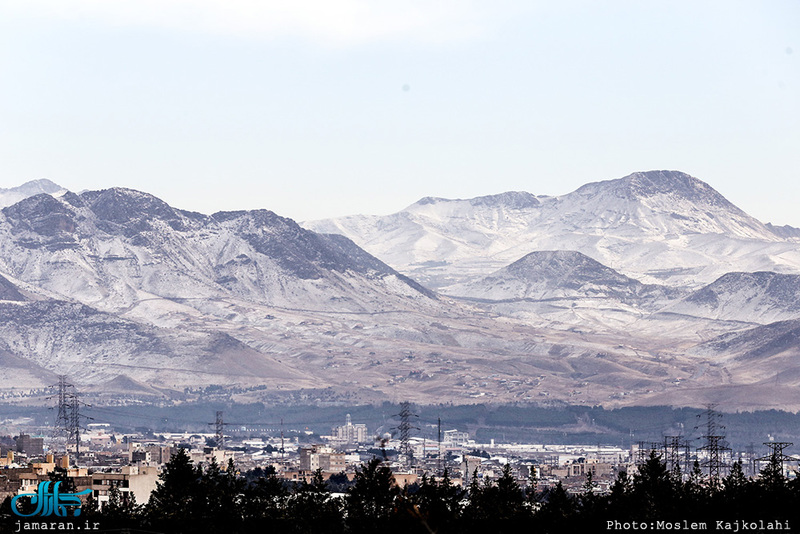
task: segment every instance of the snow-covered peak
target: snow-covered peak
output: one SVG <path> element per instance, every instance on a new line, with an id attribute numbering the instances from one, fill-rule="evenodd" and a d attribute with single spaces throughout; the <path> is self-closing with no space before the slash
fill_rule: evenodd
<path id="1" fill-rule="evenodd" d="M 800 272 L 800 257 L 795 238 L 769 228 L 734 205 L 708 184 L 683 172 L 659 170 L 633 173 L 622 178 L 589 183 L 568 194 L 547 197 L 521 192 L 510 192 L 464 200 L 426 198 L 397 213 L 386 216 L 353 216 L 305 223 L 309 229 L 343 234 L 405 274 L 433 288 L 442 289 L 482 277 L 534 251 L 551 250 L 576 250 L 639 281 L 697 288 L 732 270 L 753 271 Z"/>
<path id="2" fill-rule="evenodd" d="M 497 207 L 504 207 L 514 209 L 536 208 L 540 203 L 539 199 L 534 195 L 528 192 L 522 191 L 510 191 L 492 195 L 481 196 L 469 199 L 451 199 L 436 197 L 425 197 L 408 207 L 405 211 L 413 211 L 418 207 L 430 205 L 456 203 L 463 203 L 472 206 Z"/>
<path id="3" fill-rule="evenodd" d="M 98 191 L 89 191 L 82 193 L 80 197 L 98 218 L 104 221 L 122 225 L 129 225 L 134 222 L 147 219 L 175 220 L 180 219 L 179 213 L 165 202 L 150 194 L 130 189 L 117 187 Z"/>
<path id="4" fill-rule="evenodd" d="M 622 274 L 579 252 L 566 250 L 557 251 L 539 251 L 533 252 L 482 279 L 466 284 L 454 286 L 447 291 L 452 295 L 484 300 L 513 300 L 517 299 L 538 300 L 582 297 L 586 298 L 607 297 L 626 299 L 639 296 L 647 289 L 643 284 Z"/>
<path id="5" fill-rule="evenodd" d="M 621 198 L 644 201 L 655 197 L 668 196 L 674 198 L 684 198 L 697 205 L 717 206 L 740 211 L 719 193 L 706 183 L 685 173 L 679 171 L 659 170 L 634 173 L 619 179 L 589 183 L 576 190 L 575 194 L 590 196 L 606 191 L 614 194 Z"/>
<path id="6" fill-rule="evenodd" d="M 559 220 L 589 233 L 613 230 L 629 235 L 642 235 L 656 238 L 666 235 L 717 234 L 733 237 L 773 241 L 780 239 L 764 225 L 731 203 L 705 182 L 678 171 L 650 171 L 634 173 L 623 178 L 587 184 L 573 192 L 556 198 L 547 205 L 556 214 Z"/>
<path id="7" fill-rule="evenodd" d="M 65 190 L 61 186 L 47 179 L 39 179 L 35 180 L 29 181 L 17 187 L 5 190 L 3 191 L 14 191 L 25 194 L 30 196 L 41 193 L 55 194 Z"/>
<path id="8" fill-rule="evenodd" d="M 26 198 L 40 194 L 60 195 L 66 192 L 64 188 L 47 179 L 40 179 L 27 182 L 19 186 L 11 188 L 0 188 L 0 208 L 12 205 Z"/>
<path id="9" fill-rule="evenodd" d="M 594 282 L 601 278 L 619 283 L 634 283 L 635 281 L 622 275 L 580 252 L 568 250 L 558 250 L 554 251 L 537 251 L 529 254 L 509 265 L 504 270 L 515 277 L 532 281 L 557 278 L 573 283 L 578 283 L 582 280 L 591 278 Z"/>
<path id="10" fill-rule="evenodd" d="M 143 298 L 241 298 L 264 305 L 277 305 L 307 309 L 378 310 L 413 307 L 416 298 L 425 305 L 435 305 L 435 295 L 387 266 L 344 237 L 317 234 L 267 210 L 223 212 L 208 216 L 175 209 L 153 195 L 122 187 L 53 197 L 47 194 L 36 195 L 2 209 L 0 216 L 0 270 L 21 281 L 38 284 L 50 292 L 107 310 L 131 309 Z M 58 261 L 51 261 L 53 252 L 59 255 Z"/>

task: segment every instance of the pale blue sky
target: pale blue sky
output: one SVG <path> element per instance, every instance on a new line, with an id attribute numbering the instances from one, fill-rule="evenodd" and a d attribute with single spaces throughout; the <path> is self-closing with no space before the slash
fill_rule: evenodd
<path id="1" fill-rule="evenodd" d="M 73 190 L 126 186 L 151 192 L 178 207 L 205 212 L 264 207 L 301 221 L 350 213 L 393 213 L 423 196 L 466 197 L 516 190 L 562 195 L 587 182 L 620 177 L 637 170 L 676 169 L 707 181 L 737 205 L 766 222 L 800 225 L 800 1 L 647 1 L 569 2 L 374 1 L 134 0 L 13 0 L 0 3 L 0 188 L 46 177 Z"/>

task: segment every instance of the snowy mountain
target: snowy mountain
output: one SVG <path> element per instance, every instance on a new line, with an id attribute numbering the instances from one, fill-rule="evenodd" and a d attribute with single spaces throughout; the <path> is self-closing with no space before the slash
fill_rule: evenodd
<path id="1" fill-rule="evenodd" d="M 788 238 L 790 239 L 795 238 L 800 238 L 800 228 L 796 228 L 789 225 L 775 226 L 770 223 L 766 223 L 766 227 L 772 232 L 778 236 L 784 238 Z"/>
<path id="2" fill-rule="evenodd" d="M 276 385 L 287 380 L 299 380 L 309 385 L 321 383 L 305 373 L 290 369 L 269 356 L 258 352 L 226 334 L 219 332 L 188 331 L 184 329 L 162 329 L 124 319 L 80 304 L 54 300 L 38 300 L 29 302 L 0 302 L 0 360 L 6 360 L 0 373 L 5 383 L 20 386 L 40 387 L 51 382 L 56 374 L 67 374 L 85 385 L 100 386 L 109 381 L 135 376 L 141 381 L 158 385 L 194 385 L 204 382 L 204 377 L 212 377 L 216 383 L 238 383 L 255 380 Z M 120 395 L 126 391 L 114 390 Z"/>
<path id="3" fill-rule="evenodd" d="M 529 254 L 506 267 L 477 281 L 451 287 L 448 294 L 475 299 L 499 301 L 518 300 L 538 301 L 564 299 L 612 299 L 640 304 L 658 298 L 665 299 L 673 292 L 661 286 L 646 285 L 605 266 L 583 254 L 573 251 L 538 251 Z"/>
<path id="4" fill-rule="evenodd" d="M 694 292 L 679 302 L 667 308 L 669 312 L 709 318 L 765 324 L 774 322 L 800 318 L 800 275 L 779 274 L 772 272 L 762 272 L 746 273 L 736 272 L 727 274 L 710 284 Z"/>
<path id="5" fill-rule="evenodd" d="M 791 271 L 798 243 L 742 213 L 704 183 L 680 173 L 654 172 L 589 185 L 561 197 L 539 197 L 520 191 L 462 201 L 427 198 L 390 217 L 354 217 L 317 224 L 329 233 L 317 233 L 266 210 L 220 212 L 208 215 L 179 210 L 146 193 L 120 188 L 83 192 L 34 193 L 0 210 L 0 370 L 0 398 L 16 398 L 20 390 L 45 387 L 63 372 L 84 390 L 97 394 L 186 400 L 188 393 L 208 387 L 243 402 L 377 402 L 387 399 L 420 402 L 564 402 L 612 405 L 652 403 L 696 404 L 725 398 L 733 406 L 765 405 L 800 406 L 793 378 L 777 387 L 766 378 L 791 367 L 800 350 L 790 342 L 793 330 L 778 323 L 751 331 L 754 324 L 800 317 L 797 274 L 733 272 L 697 285 L 712 273 L 736 265 L 764 265 Z M 412 272 L 446 287 L 448 296 L 429 290 L 340 234 L 352 230 Z M 647 282 L 661 279 L 681 287 Z"/>
<path id="6" fill-rule="evenodd" d="M 45 179 L 41 179 L 27 182 L 19 186 L 12 188 L 0 188 L 0 208 L 12 205 L 26 198 L 43 193 L 57 196 L 66 193 L 65 189 L 49 180 Z"/>
<path id="7" fill-rule="evenodd" d="M 426 198 L 397 213 L 386 216 L 353 216 L 305 223 L 306 227 L 319 231 L 343 234 L 400 271 L 432 288 L 446 291 L 451 286 L 482 278 L 532 252 L 546 250 L 572 250 L 580 252 L 626 275 L 643 282 L 698 288 L 731 271 L 767 271 L 800 273 L 800 251 L 795 240 L 747 215 L 704 182 L 678 171 L 638 172 L 619 179 L 586 184 L 572 193 L 556 197 L 536 197 L 528 193 L 516 192 L 467 200 Z"/>
<path id="8" fill-rule="evenodd" d="M 307 360 L 278 364 L 275 355 L 318 350 L 344 352 L 354 341 L 330 342 L 331 320 L 338 315 L 369 318 L 372 314 L 420 314 L 419 323 L 427 313 L 448 316 L 435 294 L 396 272 L 343 237 L 316 234 L 266 210 L 216 213 L 210 216 L 175 209 L 150 194 L 119 188 L 75 194 L 68 192 L 58 197 L 38 193 L 0 211 L 0 314 L 4 314 L 0 346 L 20 370 L 19 361 L 50 373 L 65 373 L 89 387 L 118 379 L 119 383 L 145 382 L 169 389 L 208 384 L 279 384 L 282 380 L 298 388 L 330 384 L 304 371 Z"/>
<path id="9" fill-rule="evenodd" d="M 396 272 L 343 237 L 318 235 L 268 211 L 223 212 L 208 216 L 174 209 L 150 194 L 117 188 L 80 194 L 68 193 L 58 198 L 45 194 L 33 196 L 3 209 L 0 219 L 0 271 L 61 296 L 110 312 L 130 311 L 144 300 L 236 297 L 269 305 L 340 311 L 381 311 L 407 308 L 412 301 L 420 306 L 435 305 L 435 295 Z"/>
<path id="10" fill-rule="evenodd" d="M 788 356 L 794 363 L 793 367 L 796 373 L 800 370 L 800 363 L 797 363 L 796 355 L 800 348 L 800 320 L 787 320 L 756 327 L 740 332 L 724 334 L 698 346 L 695 351 L 701 353 L 714 354 L 753 363 L 778 355 Z M 765 370 L 770 368 L 765 366 Z"/>

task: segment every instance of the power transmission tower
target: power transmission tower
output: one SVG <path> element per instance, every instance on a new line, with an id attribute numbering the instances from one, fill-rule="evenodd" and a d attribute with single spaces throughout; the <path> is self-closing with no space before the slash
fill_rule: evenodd
<path id="1" fill-rule="evenodd" d="M 706 416 L 706 435 L 702 436 L 705 441 L 705 445 L 697 450 L 706 452 L 706 458 L 701 465 L 707 467 L 709 479 L 712 484 L 718 483 L 721 476 L 721 470 L 730 467 L 724 460 L 725 454 L 732 450 L 725 446 L 724 440 L 725 436 L 720 433 L 725 427 L 717 422 L 722 417 L 721 413 L 715 410 L 717 404 L 708 404 L 706 411 L 701 414 L 697 417 Z"/>
<path id="2" fill-rule="evenodd" d="M 764 445 L 768 446 L 771 451 L 769 455 L 757 459 L 758 462 L 780 463 L 780 471 L 783 475 L 784 471 L 784 462 L 795 461 L 795 459 L 782 453 L 787 448 L 793 445 L 793 443 L 787 442 L 765 442 Z"/>
<path id="3" fill-rule="evenodd" d="M 56 422 L 56 433 L 66 436 L 65 452 L 69 452 L 70 445 L 74 443 L 76 461 L 80 456 L 81 438 L 80 436 L 82 419 L 92 420 L 92 418 L 80 413 L 81 406 L 90 406 L 81 402 L 79 398 L 79 394 L 75 386 L 67 382 L 65 375 L 59 376 L 58 393 L 59 402 L 58 411 L 58 416 Z"/>
<path id="4" fill-rule="evenodd" d="M 81 422 L 82 418 L 87 419 L 91 418 L 81 414 L 80 409 L 81 405 L 88 406 L 80 402 L 78 392 L 73 384 L 68 382 L 66 375 L 59 375 L 59 381 L 57 385 L 58 393 L 57 416 L 54 425 L 53 438 L 62 437 L 65 439 L 65 452 L 69 452 L 70 445 L 74 443 L 76 458 L 80 457 L 80 440 Z"/>
<path id="5" fill-rule="evenodd" d="M 755 450 L 754 443 L 751 442 L 746 448 L 746 454 L 748 471 L 746 474 L 750 477 L 754 477 L 756 472 L 756 464 L 757 460 L 755 454 Z"/>
<path id="6" fill-rule="evenodd" d="M 405 459 L 406 467 L 411 468 L 413 464 L 413 451 L 410 445 L 410 437 L 411 429 L 418 429 L 411 424 L 411 417 L 419 417 L 412 413 L 410 407 L 410 403 L 406 401 L 401 403 L 401 409 L 398 415 L 401 421 L 397 429 L 399 431 L 401 444 L 399 452 L 400 457 Z"/>
<path id="7" fill-rule="evenodd" d="M 77 391 L 74 391 L 70 396 L 70 438 L 68 442 L 74 440 L 75 446 L 75 453 L 76 461 L 80 456 L 80 420 L 81 416 L 80 411 L 80 405 Z"/>
<path id="8" fill-rule="evenodd" d="M 652 453 L 658 451 L 658 456 L 661 456 L 662 445 L 658 442 L 638 441 L 638 448 L 637 465 L 642 465 L 647 462 L 650 457 Z"/>
<path id="9" fill-rule="evenodd" d="M 58 414 L 55 423 L 55 432 L 67 437 L 69 435 L 70 421 L 69 413 L 70 411 L 70 405 L 68 401 L 68 392 L 73 386 L 67 382 L 66 375 L 59 375 L 58 392 Z"/>
<path id="10" fill-rule="evenodd" d="M 664 436 L 664 457 L 667 469 L 676 477 L 689 472 L 689 443 L 680 436 Z"/>
<path id="11" fill-rule="evenodd" d="M 215 439 L 217 448 L 224 451 L 224 427 L 229 423 L 225 423 L 223 419 L 223 411 L 215 411 L 215 422 L 207 424 L 215 427 Z"/>
<path id="12" fill-rule="evenodd" d="M 437 460 L 437 475 L 442 473 L 442 436 L 441 423 L 441 419 L 439 416 L 438 421 L 438 446 L 437 453 L 438 451 Z"/>
<path id="13" fill-rule="evenodd" d="M 222 450 L 224 449 L 224 430 L 223 411 L 216 411 L 215 428 L 217 447 Z"/>

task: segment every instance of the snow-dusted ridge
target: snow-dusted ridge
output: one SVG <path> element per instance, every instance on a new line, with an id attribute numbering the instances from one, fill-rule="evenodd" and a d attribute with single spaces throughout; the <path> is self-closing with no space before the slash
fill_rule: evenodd
<path id="1" fill-rule="evenodd" d="M 29 186 L 26 197 L 0 210 L 0 369 L 5 383 L 21 388 L 52 384 L 56 373 L 67 373 L 82 387 L 113 395 L 120 389 L 134 396 L 181 398 L 183 388 L 215 384 L 240 388 L 241 401 L 285 400 L 287 392 L 311 388 L 325 391 L 324 398 L 353 403 L 405 399 L 420 402 L 534 402 L 539 400 L 612 405 L 651 403 L 699 404 L 724 398 L 730 407 L 777 406 L 800 409 L 795 389 L 800 385 L 796 321 L 800 320 L 800 257 L 793 229 L 769 227 L 748 216 L 703 182 L 677 171 L 655 171 L 589 184 L 558 198 L 515 192 L 461 200 L 426 198 L 388 217 L 356 216 L 309 224 L 315 232 L 267 210 L 233 211 L 205 215 L 177 209 L 147 193 L 122 188 L 50 194 Z M 414 281 L 418 275 L 439 294 Z"/>
<path id="2" fill-rule="evenodd" d="M 59 198 L 44 194 L 35 195 L 3 209 L 0 221 L 0 270 L 21 280 L 38 284 L 45 289 L 110 312 L 133 307 L 144 295 L 170 298 L 234 296 L 265 304 L 330 310 L 331 299 L 338 299 L 335 310 L 385 310 L 399 291 L 422 302 L 436 299 L 432 293 L 383 264 L 341 236 L 326 236 L 305 230 L 290 220 L 265 210 L 217 213 L 210 216 L 177 210 L 149 194 L 122 188 L 76 194 L 68 193 Z M 386 294 L 384 284 L 396 279 L 392 291 Z"/>
<path id="3" fill-rule="evenodd" d="M 46 179 L 40 179 L 27 182 L 19 186 L 11 188 L 0 188 L 0 208 L 12 205 L 28 197 L 43 193 L 58 196 L 64 194 L 67 190 L 51 181 Z"/>
<path id="4" fill-rule="evenodd" d="M 595 299 L 600 298 L 639 303 L 657 298 L 665 301 L 678 293 L 662 286 L 646 285 L 605 266 L 583 254 L 573 251 L 538 251 L 531 253 L 511 264 L 479 280 L 449 288 L 449 295 L 489 301 L 504 301 L 517 300 L 540 301 L 563 299 Z"/>
<path id="5" fill-rule="evenodd" d="M 467 200 L 424 199 L 395 214 L 384 216 L 352 216 L 304 223 L 310 229 L 345 235 L 398 270 L 435 289 L 443 289 L 483 277 L 534 251 L 553 250 L 575 250 L 639 281 L 697 289 L 730 271 L 768 271 L 800 273 L 800 253 L 795 239 L 760 222 L 732 204 L 708 184 L 679 171 L 650 171 L 631 174 L 623 178 L 587 184 L 568 194 L 554 197 L 537 197 L 529 193 L 513 192 Z"/>

